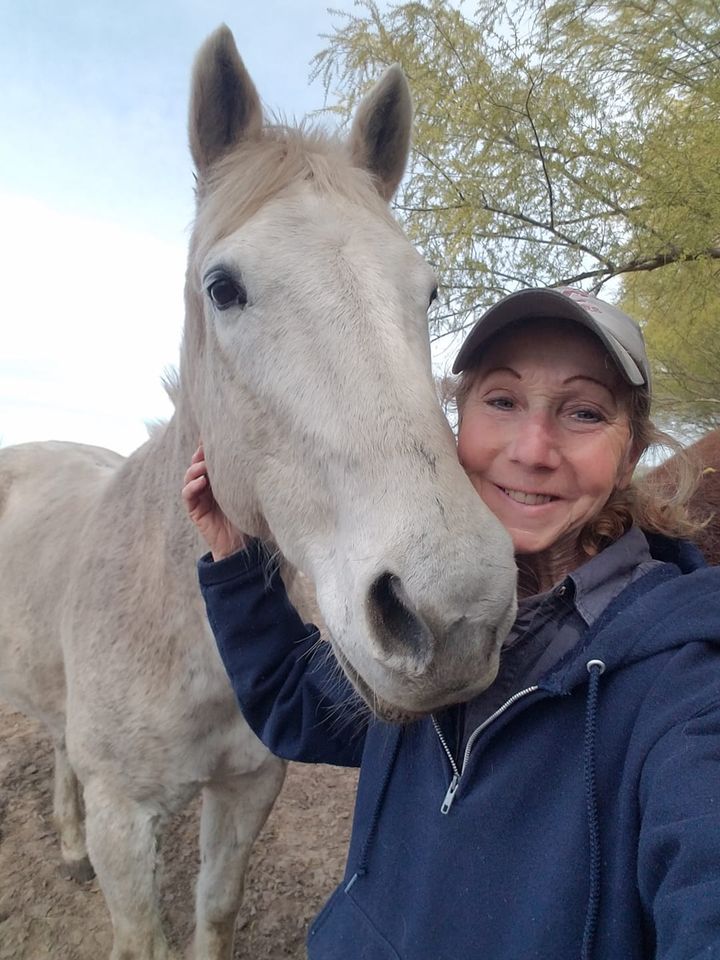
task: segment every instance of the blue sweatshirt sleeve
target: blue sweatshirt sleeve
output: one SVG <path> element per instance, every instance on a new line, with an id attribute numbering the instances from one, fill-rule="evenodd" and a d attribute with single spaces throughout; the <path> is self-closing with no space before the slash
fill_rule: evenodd
<path id="1" fill-rule="evenodd" d="M 655 930 L 655 960 L 689 960 L 702 957 L 720 958 L 720 703 L 711 703 L 684 722 L 676 724 L 655 746 L 646 760 L 641 787 L 641 828 L 639 848 L 639 883 L 641 898 Z"/>
<path id="2" fill-rule="evenodd" d="M 212 631 L 244 717 L 258 737 L 273 753 L 288 760 L 359 767 L 365 736 L 365 726 L 357 718 L 357 695 L 341 672 L 328 645 L 322 643 L 316 626 L 304 624 L 289 600 L 278 571 L 267 572 L 263 547 L 258 541 L 253 541 L 245 550 L 214 563 L 208 554 L 197 563 L 200 585 Z"/>

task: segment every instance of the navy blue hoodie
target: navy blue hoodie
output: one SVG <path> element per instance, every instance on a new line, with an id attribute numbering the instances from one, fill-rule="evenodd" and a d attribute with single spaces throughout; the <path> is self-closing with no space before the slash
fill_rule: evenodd
<path id="1" fill-rule="evenodd" d="M 443 731 L 453 727 L 454 710 L 400 728 L 375 721 L 361 728 L 337 710 L 350 691 L 324 650 L 316 651 L 318 633 L 301 622 L 276 575 L 268 580 L 258 546 L 217 563 L 199 562 L 201 585 L 218 647 L 246 719 L 271 751 L 290 760 L 362 766 L 345 878 L 310 929 L 307 951 L 312 960 L 720 960 L 720 569 L 704 567 L 692 547 L 657 538 L 652 553 L 664 562 L 624 590 L 570 653 L 538 682 L 506 702 L 482 727 L 459 779 Z"/>

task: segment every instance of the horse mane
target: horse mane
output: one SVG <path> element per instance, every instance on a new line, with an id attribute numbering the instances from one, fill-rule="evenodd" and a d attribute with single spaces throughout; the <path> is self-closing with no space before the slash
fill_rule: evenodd
<path id="1" fill-rule="evenodd" d="M 180 375 L 178 370 L 174 367 L 168 366 L 165 369 L 161 378 L 162 385 L 167 395 L 175 408 L 177 403 L 181 391 L 180 386 Z"/>
<path id="2" fill-rule="evenodd" d="M 380 213 L 400 232 L 399 227 L 381 196 L 370 173 L 352 164 L 347 146 L 343 141 L 316 128 L 302 126 L 295 128 L 278 123 L 265 126 L 260 137 L 243 141 L 215 163 L 209 175 L 199 182 L 196 190 L 197 204 L 193 244 L 193 251 L 199 261 L 214 244 L 229 235 L 273 197 L 299 181 L 312 181 L 319 192 L 335 194 Z"/>
<path id="3" fill-rule="evenodd" d="M 174 408 L 177 408 L 177 404 L 181 394 L 180 378 L 178 370 L 174 367 L 168 366 L 164 371 L 161 379 L 161 383 Z M 154 419 L 144 421 L 147 434 L 149 440 L 156 440 L 164 435 L 168 427 L 170 421 L 163 418 L 152 418 Z"/>
<path id="4" fill-rule="evenodd" d="M 144 421 L 147 434 L 149 440 L 155 440 L 164 435 L 168 427 L 169 421 L 159 418 Z"/>

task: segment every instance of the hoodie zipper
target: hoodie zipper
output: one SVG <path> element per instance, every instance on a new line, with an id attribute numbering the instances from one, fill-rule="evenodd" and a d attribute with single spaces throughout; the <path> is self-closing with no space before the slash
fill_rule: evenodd
<path id="1" fill-rule="evenodd" d="M 494 721 L 500 716 L 511 706 L 523 697 L 538 690 L 538 685 L 534 685 L 515 693 L 480 725 L 474 730 L 467 742 L 460 769 L 457 764 L 437 721 L 436 717 L 432 714 L 432 722 L 441 744 L 450 762 L 453 775 L 441 806 L 441 813 L 445 815 L 449 812 L 460 784 L 460 780 L 465 770 L 471 750 L 480 734 Z"/>

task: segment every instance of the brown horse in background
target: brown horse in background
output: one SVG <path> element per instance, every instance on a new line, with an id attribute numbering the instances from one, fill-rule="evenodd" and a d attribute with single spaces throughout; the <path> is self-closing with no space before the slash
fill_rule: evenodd
<path id="1" fill-rule="evenodd" d="M 720 428 L 711 431 L 689 447 L 687 452 L 697 463 L 701 473 L 699 482 L 690 502 L 690 510 L 692 517 L 702 522 L 707 521 L 706 525 L 695 540 L 710 564 L 720 564 Z M 651 480 L 671 484 L 677 480 L 677 462 L 674 456 L 656 468 L 648 475 Z"/>

